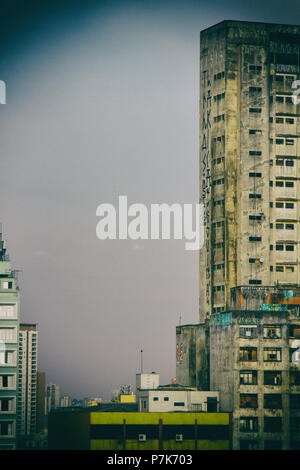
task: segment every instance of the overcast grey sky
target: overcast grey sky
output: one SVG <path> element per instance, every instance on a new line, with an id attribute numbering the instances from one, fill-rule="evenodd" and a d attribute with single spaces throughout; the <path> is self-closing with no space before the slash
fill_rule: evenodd
<path id="1" fill-rule="evenodd" d="M 0 189 L 0 216 L 13 267 L 21 269 L 21 322 L 38 322 L 39 340 L 39 369 L 46 372 L 47 380 L 60 384 L 62 392 L 74 397 L 95 396 L 110 398 L 111 390 L 125 383 L 135 384 L 135 374 L 140 368 L 140 349 L 144 349 L 144 370 L 161 372 L 161 383 L 169 382 L 175 375 L 175 328 L 181 315 L 183 323 L 195 323 L 198 319 L 198 253 L 185 251 L 183 241 L 99 241 L 96 237 L 96 208 L 101 202 L 116 203 L 119 195 L 127 195 L 130 203 L 196 203 L 198 199 L 198 139 L 199 31 L 224 19 L 293 23 L 299 16 L 299 1 L 249 2 L 242 7 L 238 1 L 132 2 L 86 2 L 78 3 L 68 10 L 45 12 L 24 30 L 17 26 L 0 58 L 1 79 L 7 83 L 7 105 L 0 107 L 1 140 Z"/>

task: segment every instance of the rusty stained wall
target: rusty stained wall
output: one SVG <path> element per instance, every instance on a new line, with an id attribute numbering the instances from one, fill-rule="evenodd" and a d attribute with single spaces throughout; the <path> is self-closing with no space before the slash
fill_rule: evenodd
<path id="1" fill-rule="evenodd" d="M 195 334 L 197 325 L 185 325 L 181 326 L 176 326 L 176 380 L 177 384 L 196 387 L 196 347 Z"/>

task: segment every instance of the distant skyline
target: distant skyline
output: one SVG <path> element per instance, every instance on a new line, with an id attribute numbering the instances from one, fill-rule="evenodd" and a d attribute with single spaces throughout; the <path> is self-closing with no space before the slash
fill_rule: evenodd
<path id="1" fill-rule="evenodd" d="M 197 203 L 199 195 L 199 34 L 201 30 L 225 19 L 293 24 L 300 14 L 300 3 L 295 1 L 254 1 L 246 5 L 239 2 L 169 1 L 104 2 L 71 0 L 51 3 L 48 7 L 41 2 L 4 2 L 0 14 L 3 27 L 1 32 L 0 77 L 7 84 L 7 105 L 0 105 L 1 138 L 0 201 L 0 218 L 13 268 L 22 270 L 19 276 L 21 291 L 21 323 L 36 322 L 39 334 L 39 371 L 46 371 L 46 380 L 60 385 L 61 394 L 78 398 L 98 396 L 109 400 L 112 390 L 123 384 L 135 384 L 135 374 L 140 371 L 140 349 L 144 350 L 144 372 L 160 372 L 162 383 L 170 382 L 176 373 L 175 328 L 181 317 L 181 323 L 198 323 L 198 253 L 184 250 L 184 241 L 129 240 L 101 241 L 96 238 L 96 207 L 103 202 L 116 204 L 119 195 L 127 195 L 129 203 Z"/>

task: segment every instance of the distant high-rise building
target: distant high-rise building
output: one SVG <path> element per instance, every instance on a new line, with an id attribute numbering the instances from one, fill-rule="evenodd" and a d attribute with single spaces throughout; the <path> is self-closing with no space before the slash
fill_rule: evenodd
<path id="1" fill-rule="evenodd" d="M 52 410 L 57 409 L 60 405 L 60 387 L 57 385 L 53 383 L 49 383 L 46 388 L 46 392 L 45 403 L 46 413 L 48 413 Z"/>
<path id="2" fill-rule="evenodd" d="M 37 375 L 37 432 L 43 431 L 45 427 L 45 403 L 46 383 L 46 379 L 45 372 L 38 372 Z"/>
<path id="3" fill-rule="evenodd" d="M 0 451 L 5 450 L 16 449 L 16 423 L 18 367 L 18 349 L 19 327 L 19 315 L 20 307 L 19 292 L 17 284 L 17 280 L 14 272 L 11 268 L 11 264 L 6 253 L 6 247 L 5 243 L 2 239 L 2 234 L 0 234 Z"/>
<path id="4" fill-rule="evenodd" d="M 299 78 L 300 68 L 300 26 L 232 21 L 224 21 L 201 32 L 200 61 L 200 202 L 204 204 L 205 236 L 204 245 L 200 252 L 200 322 L 214 313 L 220 313 L 230 309 L 231 289 L 240 286 L 273 286 L 278 283 L 288 286 L 300 284 L 300 227 L 299 223 L 300 195 L 300 107 L 293 102 L 293 82 Z"/>
<path id="5" fill-rule="evenodd" d="M 60 407 L 70 407 L 72 405 L 72 401 L 71 397 L 65 395 L 60 398 Z"/>
<path id="6" fill-rule="evenodd" d="M 37 396 L 37 350 L 38 334 L 36 324 L 22 324 L 21 322 L 19 333 L 19 376 L 18 391 L 17 432 L 18 436 L 32 435 L 36 433 Z"/>

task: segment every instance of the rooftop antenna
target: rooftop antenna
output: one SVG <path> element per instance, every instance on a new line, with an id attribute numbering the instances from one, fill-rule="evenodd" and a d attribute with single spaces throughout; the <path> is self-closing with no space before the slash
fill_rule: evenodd
<path id="1" fill-rule="evenodd" d="M 141 352 L 141 375 L 143 372 L 143 350 L 139 351 Z"/>
<path id="2" fill-rule="evenodd" d="M 179 326 L 181 326 L 181 314 L 179 317 Z"/>

